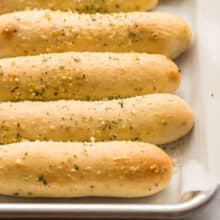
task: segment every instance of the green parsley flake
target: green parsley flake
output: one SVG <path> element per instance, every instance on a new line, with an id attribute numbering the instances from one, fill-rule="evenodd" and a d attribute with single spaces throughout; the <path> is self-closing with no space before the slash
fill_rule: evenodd
<path id="1" fill-rule="evenodd" d="M 43 185 L 47 185 L 48 183 L 44 176 L 42 175 L 41 175 L 38 177 L 38 181 L 42 183 Z"/>

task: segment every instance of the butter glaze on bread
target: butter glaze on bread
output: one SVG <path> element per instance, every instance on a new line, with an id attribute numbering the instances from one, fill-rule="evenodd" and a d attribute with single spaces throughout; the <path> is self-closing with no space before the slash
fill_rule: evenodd
<path id="1" fill-rule="evenodd" d="M 87 100 L 99 100 L 105 98 L 122 98 L 153 93 L 174 93 L 180 82 L 180 75 L 178 67 L 170 60 L 164 56 L 160 55 L 153 55 L 141 53 L 104 53 L 68 52 L 70 53 L 47 54 L 36 56 L 19 57 L 0 60 L 0 101 L 42 100 L 43 101 L 64 99 Z"/>
<path id="2" fill-rule="evenodd" d="M 30 142 L 25 142 L 14 144 L 1 146 L 0 151 L 1 164 L 0 175 L 0 194 L 21 196 L 26 197 L 74 197 L 95 196 L 126 197 L 139 197 L 151 195 L 160 191 L 166 187 L 170 180 L 172 172 L 172 164 L 169 156 L 158 147 L 146 143 L 130 142 L 77 143 Z"/>
<path id="3" fill-rule="evenodd" d="M 142 141 L 154 144 L 164 144 L 175 140 L 187 134 L 191 129 L 194 122 L 192 112 L 184 100 L 174 95 L 168 94 L 154 94 L 144 96 L 118 100 L 89 102 L 85 101 L 67 101 L 37 102 L 23 102 L 11 103 L 13 102 L 0 103 L 0 140 L 2 144 L 17 142 L 21 141 L 25 139 L 33 141 L 37 140 L 48 141 L 88 141 L 94 138 L 96 141 L 117 140 L 127 140 Z"/>
<path id="4" fill-rule="evenodd" d="M 186 22 L 179 17 L 168 13 L 152 12 L 135 12 L 125 13 L 103 14 L 82 14 L 45 10 L 25 11 L 2 15 L 0 17 L 0 42 L 1 48 L 0 53 L 0 57 L 11 57 L 27 55 L 36 55 L 46 53 L 74 51 L 103 52 L 141 52 L 161 54 L 165 55 L 171 58 L 175 58 L 185 51 L 189 46 L 191 38 L 191 32 Z"/>
<path id="5" fill-rule="evenodd" d="M 0 14 L 16 11 L 22 11 L 26 9 L 46 9 L 66 11 L 70 10 L 75 11 L 86 13 L 92 13 L 99 12 L 103 13 L 116 12 L 124 12 L 144 10 L 148 10 L 154 8 L 157 4 L 159 0 L 1 0 Z"/>

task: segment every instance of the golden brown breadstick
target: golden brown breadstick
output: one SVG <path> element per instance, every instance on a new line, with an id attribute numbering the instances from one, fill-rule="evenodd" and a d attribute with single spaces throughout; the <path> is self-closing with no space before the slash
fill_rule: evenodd
<path id="1" fill-rule="evenodd" d="M 45 10 L 39 11 L 27 11 L 1 15 L 0 18 L 0 42 L 1 48 L 0 53 L 0 57 L 7 57 L 27 55 L 35 55 L 43 53 L 63 52 L 72 51 L 109 52 L 146 52 L 150 53 L 163 54 L 171 58 L 175 58 L 183 52 L 189 47 L 191 37 L 191 33 L 189 28 L 185 21 L 175 15 L 164 13 L 155 12 L 151 13 L 145 12 L 118 13 L 112 14 L 92 14 L 94 15 L 62 12 Z"/>
<path id="2" fill-rule="evenodd" d="M 157 5 L 158 0 L 1 0 L 0 7 L 0 14 L 5 13 L 16 11 L 19 11 L 27 9 L 44 9 L 59 10 L 66 11 L 70 10 L 75 11 L 86 13 L 92 13 L 99 12 L 103 13 L 116 12 L 127 12 L 132 11 L 147 10 L 151 9 Z"/>
<path id="3" fill-rule="evenodd" d="M 72 197 L 95 196 L 128 197 L 140 197 L 154 194 L 160 191 L 166 187 L 170 180 L 172 172 L 172 164 L 168 155 L 156 146 L 144 143 L 132 142 L 75 143 L 32 142 L 21 143 L 1 146 L 0 151 L 1 164 L 0 175 L 0 194 L 33 197 Z"/>
<path id="4" fill-rule="evenodd" d="M 69 141 L 89 141 L 93 139 L 97 141 L 112 140 L 137 140 L 155 144 L 162 144 L 173 141 L 183 136 L 190 131 L 193 125 L 193 116 L 191 110 L 185 102 L 180 98 L 174 95 L 168 94 L 153 94 L 145 96 L 118 100 L 89 102 L 75 101 L 32 102 L 4 103 L 0 103 L 0 142 L 4 144 L 16 142 L 26 139 L 31 141 L 38 140 Z"/>
<path id="5" fill-rule="evenodd" d="M 160 55 L 152 55 L 140 53 L 90 53 L 71 52 L 67 53 L 50 54 L 35 56 L 19 57 L 0 60 L 0 101 L 42 100 L 74 99 L 81 100 L 97 100 L 105 98 L 114 98 L 112 97 L 122 98 L 153 93 L 173 93 L 177 88 L 180 82 L 180 74 L 177 66 L 170 60 L 164 56 Z"/>

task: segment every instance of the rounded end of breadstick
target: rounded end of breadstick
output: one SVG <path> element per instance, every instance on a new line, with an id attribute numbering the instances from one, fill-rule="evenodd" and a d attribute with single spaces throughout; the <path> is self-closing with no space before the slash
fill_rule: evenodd
<path id="1" fill-rule="evenodd" d="M 150 127 L 142 132 L 142 140 L 146 141 L 153 144 L 164 144 L 169 143 L 178 139 L 184 136 L 193 128 L 194 122 L 194 117 L 191 109 L 187 103 L 181 98 L 175 95 L 171 94 L 167 94 L 151 94 L 144 97 L 146 100 L 146 104 L 150 103 L 150 105 L 146 105 L 146 109 L 150 107 L 152 114 L 149 119 L 147 113 L 145 116 L 147 121 L 149 120 L 147 119 L 154 120 Z M 138 120 L 143 121 L 143 117 Z"/>
<path id="2" fill-rule="evenodd" d="M 148 183 L 148 187 L 146 187 L 145 196 L 153 195 L 167 188 L 171 180 L 173 171 L 173 167 L 171 159 L 166 152 L 161 149 L 157 146 L 148 144 L 149 150 L 149 152 L 145 155 L 147 156 L 146 161 L 148 159 L 149 161 L 149 155 L 153 154 L 154 156 L 154 161 L 152 161 L 146 165 L 147 168 L 150 172 L 148 176 L 147 175 L 146 183 Z"/>
<path id="3" fill-rule="evenodd" d="M 141 7 L 141 11 L 149 11 L 153 9 L 157 6 L 158 2 L 158 0 L 148 0 L 146 4 L 148 5 L 145 5 L 142 9 Z"/>
<path id="4" fill-rule="evenodd" d="M 173 93 L 179 88 L 181 81 L 181 71 L 177 65 L 171 60 L 165 56 L 161 55 L 161 58 L 165 60 L 164 62 L 167 66 L 166 70 L 167 81 L 165 85 L 166 89 L 165 89 L 160 92 L 161 91 L 156 91 L 162 93 L 164 92 L 162 91 L 166 91 L 166 93 Z"/>
<path id="5" fill-rule="evenodd" d="M 177 22 L 178 23 L 180 23 L 176 26 L 179 28 L 179 33 L 177 39 L 178 41 L 179 39 L 179 44 L 176 48 L 176 51 L 175 48 L 175 41 L 174 44 L 174 52 L 171 58 L 174 59 L 178 57 L 182 54 L 187 50 L 189 49 L 192 41 L 192 32 L 190 27 L 188 23 L 182 18 L 178 17 Z"/>

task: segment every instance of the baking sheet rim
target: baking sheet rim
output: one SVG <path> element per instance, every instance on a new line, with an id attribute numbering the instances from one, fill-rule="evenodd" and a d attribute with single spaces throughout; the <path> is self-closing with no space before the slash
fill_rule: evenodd
<path id="1" fill-rule="evenodd" d="M 82 218 L 116 218 L 125 218 L 129 219 L 133 218 L 144 219 L 154 218 L 155 219 L 176 218 L 182 218 L 190 215 L 202 208 L 206 205 L 213 199 L 219 189 L 219 185 L 209 191 L 205 192 L 191 192 L 191 198 L 187 201 L 182 203 L 176 204 L 166 205 L 124 204 L 48 204 L 42 204 L 38 203 L 34 204 L 28 203 L 30 204 L 4 203 L 0 204 L 0 217 L 18 217 L 16 218 L 25 217 L 43 217 Z"/>

